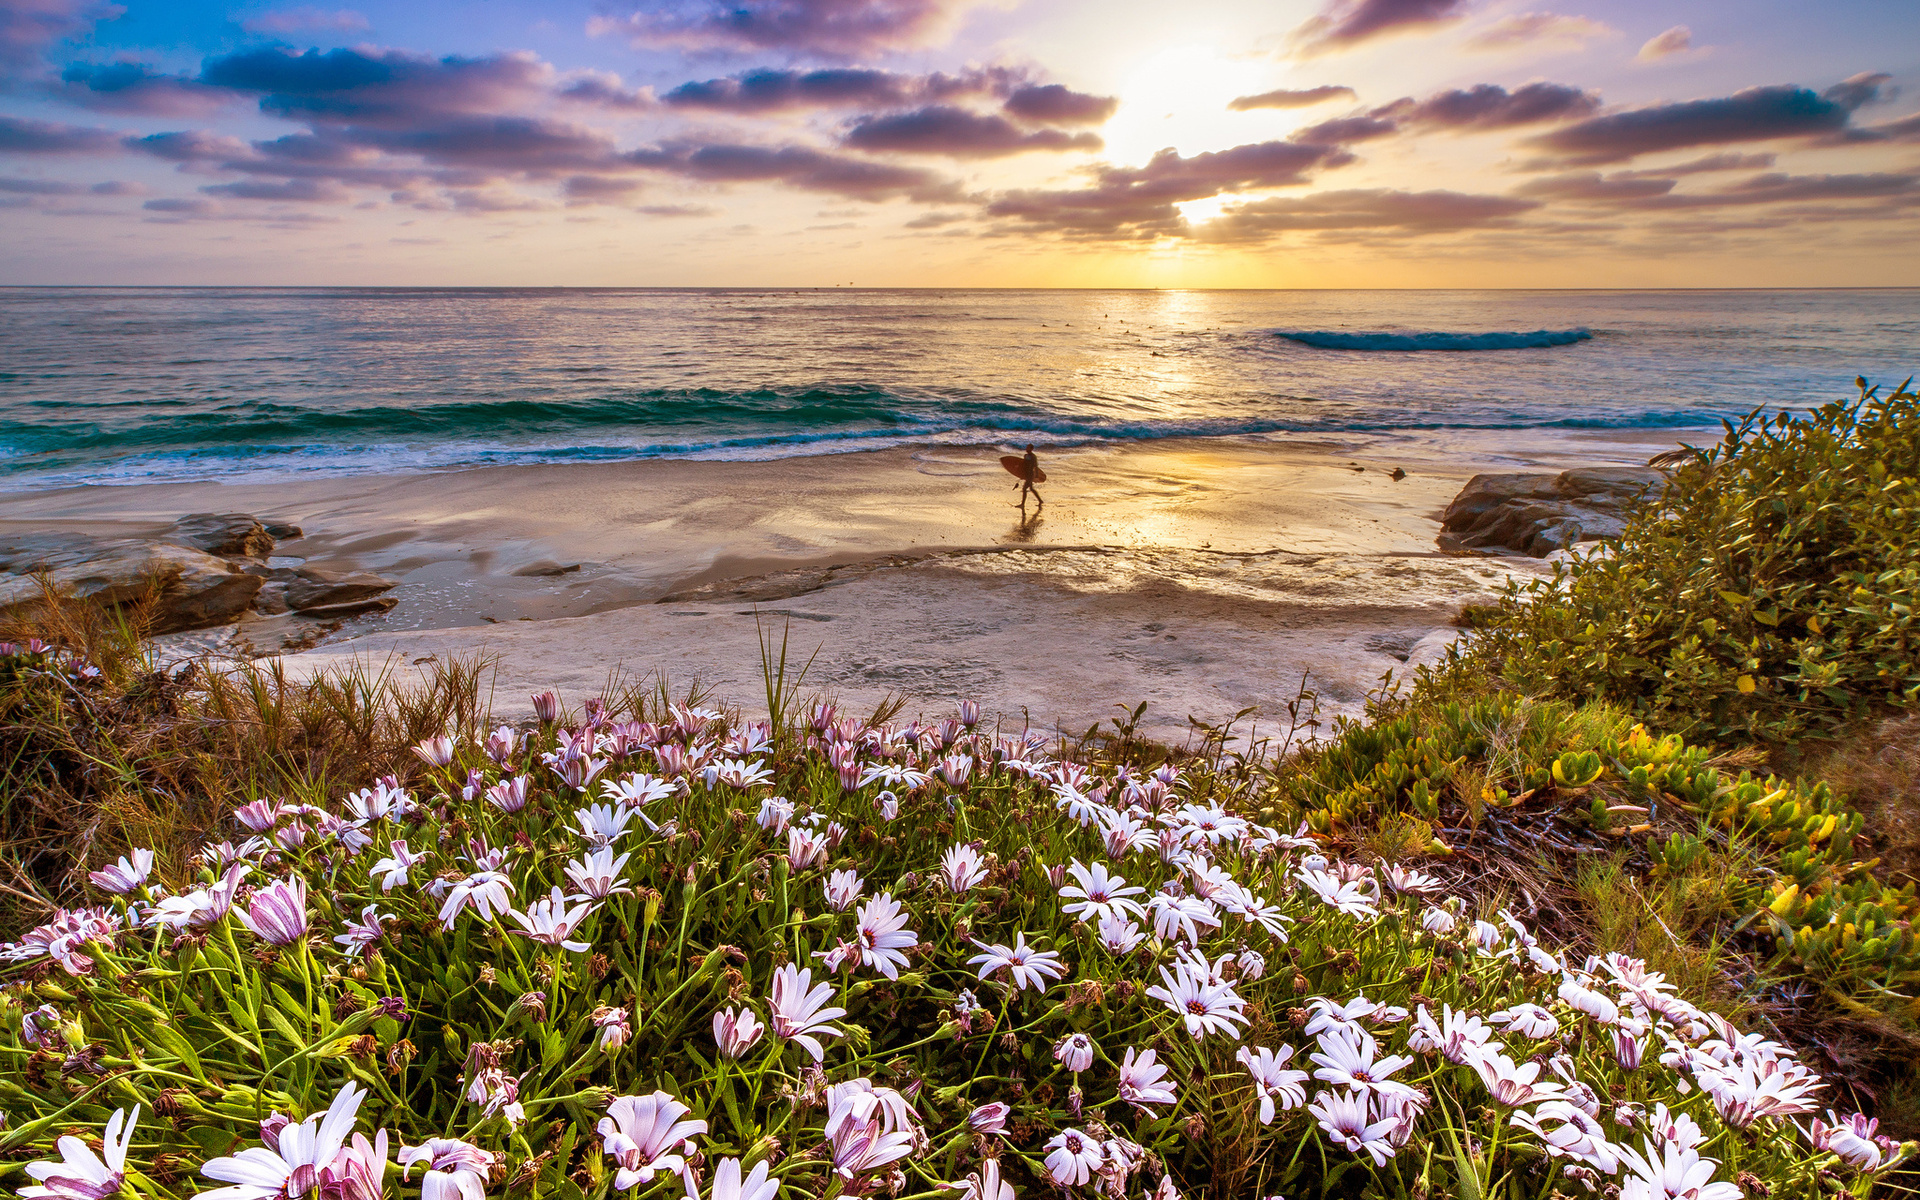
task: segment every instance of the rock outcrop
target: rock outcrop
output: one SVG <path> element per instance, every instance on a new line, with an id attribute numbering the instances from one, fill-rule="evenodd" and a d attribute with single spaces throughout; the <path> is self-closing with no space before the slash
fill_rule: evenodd
<path id="1" fill-rule="evenodd" d="M 1666 477 L 1653 468 L 1609 467 L 1570 470 L 1557 475 L 1537 473 L 1475 475 L 1443 513 L 1438 543 L 1445 550 L 1523 554 L 1539 558 L 1582 542 L 1619 536 L 1632 509 L 1645 500 L 1657 497 Z"/>
<path id="2" fill-rule="evenodd" d="M 295 612 L 310 617 L 337 617 L 391 608 L 396 602 L 385 594 L 396 581 L 365 572 L 343 573 L 305 566 L 273 566 L 268 561 L 278 540 L 303 536 L 298 526 L 264 522 L 248 514 L 201 513 L 185 516 L 154 540 L 69 533 L 41 533 L 0 539 L 0 614 L 20 611 L 43 600 L 43 581 L 60 595 L 117 608 L 145 602 L 153 633 L 169 633 L 233 623 L 251 610 L 267 615 Z"/>
<path id="3" fill-rule="evenodd" d="M 132 539 L 94 539 L 81 536 L 37 535 L 10 540 L 0 548 L 0 613 L 41 601 L 43 574 L 56 593 L 113 608 L 151 599 L 152 631 L 162 633 L 230 623 L 246 611 L 264 581 L 225 559 L 193 547 Z"/>

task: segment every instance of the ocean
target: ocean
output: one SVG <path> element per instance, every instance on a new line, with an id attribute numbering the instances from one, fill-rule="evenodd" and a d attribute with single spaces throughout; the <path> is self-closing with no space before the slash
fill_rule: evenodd
<path id="1" fill-rule="evenodd" d="M 403 472 L 491 465 L 670 457 L 759 459 L 917 444 L 1048 445 L 1187 437 L 1439 439 L 1581 430 L 1691 431 L 1759 407 L 1799 409 L 1851 395 L 1856 374 L 1891 386 L 1920 368 L 1920 290 L 1640 291 L 1168 291 L 0 288 L 0 490 L 17 491 L 78 485 Z"/>

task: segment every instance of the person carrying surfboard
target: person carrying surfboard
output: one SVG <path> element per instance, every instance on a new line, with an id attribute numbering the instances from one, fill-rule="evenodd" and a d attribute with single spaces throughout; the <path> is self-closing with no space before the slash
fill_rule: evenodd
<path id="1" fill-rule="evenodd" d="M 1044 501 L 1034 484 L 1045 481 L 1047 477 L 1040 467 L 1032 445 L 1028 444 L 1023 457 L 1008 455 L 1000 457 L 1003 467 L 1020 480 L 1020 507 L 1024 510 L 1028 494 L 1032 495 L 1038 504 L 1044 506 Z"/>

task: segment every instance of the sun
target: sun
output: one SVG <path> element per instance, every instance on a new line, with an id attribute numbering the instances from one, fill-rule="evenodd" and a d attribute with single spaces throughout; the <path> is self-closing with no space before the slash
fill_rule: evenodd
<path id="1" fill-rule="evenodd" d="M 1298 121 L 1298 114 L 1272 111 L 1232 112 L 1227 105 L 1237 97 L 1283 86 L 1278 67 L 1270 57 L 1230 54 L 1212 47 L 1186 44 L 1157 51 L 1128 70 L 1118 90 L 1120 108 L 1102 130 L 1110 160 L 1131 165 L 1143 164 L 1160 149 L 1172 147 L 1187 155 L 1285 135 Z"/>

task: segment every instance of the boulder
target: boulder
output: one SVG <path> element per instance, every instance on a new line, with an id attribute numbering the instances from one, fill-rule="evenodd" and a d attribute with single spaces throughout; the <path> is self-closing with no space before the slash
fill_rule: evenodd
<path id="1" fill-rule="evenodd" d="M 151 599 L 151 632 L 168 633 L 236 622 L 249 608 L 270 616 L 294 611 L 313 616 L 335 617 L 394 607 L 394 599 L 381 595 L 395 586 L 395 581 L 365 572 L 341 573 L 311 567 L 281 568 L 268 561 L 277 539 L 303 536 L 299 526 L 264 522 L 242 513 L 195 513 L 181 518 L 155 540 L 95 536 L 83 533 L 43 533 L 0 541 L 0 614 L 33 605 L 43 598 L 41 578 L 44 574 L 58 594 L 117 608 Z"/>
<path id="2" fill-rule="evenodd" d="M 246 611 L 264 581 L 207 552 L 185 546 L 120 539 L 44 537 L 17 539 L 0 550 L 0 613 L 31 606 L 42 599 L 42 574 L 58 593 L 113 608 L 151 599 L 152 632 L 164 633 L 230 623 Z"/>
<path id="3" fill-rule="evenodd" d="M 1472 478 L 1442 515 L 1439 545 L 1446 550 L 1504 552 L 1543 557 L 1581 542 L 1618 537 L 1631 510 L 1645 499 L 1657 496 L 1666 477 L 1652 468 L 1613 467 L 1576 469 L 1561 473 L 1483 474 Z"/>
<path id="4" fill-rule="evenodd" d="M 380 595 L 396 586 L 397 581 L 367 572 L 340 573 L 312 567 L 303 567 L 274 572 L 275 580 L 283 584 L 285 602 L 294 611 L 304 613 L 356 604 Z"/>
<path id="5" fill-rule="evenodd" d="M 324 605 L 311 606 L 297 610 L 299 615 L 310 618 L 341 618 L 373 612 L 386 612 L 398 604 L 394 597 L 386 596 L 369 596 L 353 600 Z"/>
<path id="6" fill-rule="evenodd" d="M 251 515 L 235 513 L 196 513 L 179 518 L 163 538 L 222 557 L 240 557 L 264 560 L 274 549 L 275 537 L 261 521 Z"/>

